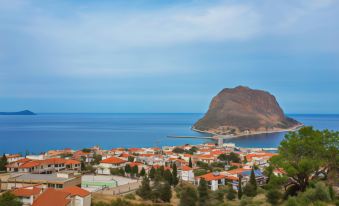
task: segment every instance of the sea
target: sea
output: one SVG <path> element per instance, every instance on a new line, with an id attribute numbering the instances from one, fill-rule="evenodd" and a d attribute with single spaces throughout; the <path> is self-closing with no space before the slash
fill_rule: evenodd
<path id="1" fill-rule="evenodd" d="M 27 152 L 35 154 L 53 149 L 64 149 L 66 148 L 79 149 L 91 147 L 97 145 L 105 149 L 109 149 L 119 147 L 156 147 L 189 144 L 198 144 L 213 140 L 189 138 L 169 138 L 169 136 L 191 136 L 200 137 L 209 136 L 208 134 L 200 133 L 191 130 L 191 126 L 204 115 L 201 113 L 151 113 L 123 114 L 119 113 L 101 114 L 88 114 L 82 113 L 80 114 L 42 113 L 34 116 L 0 116 L 0 154 L 5 153 L 20 153 L 24 154 Z M 225 142 L 235 143 L 238 147 L 277 147 L 283 139 L 286 132 L 246 136 L 225 140 Z M 339 130 L 339 115 L 317 114 L 292 114 L 287 116 L 289 116 L 308 126 L 312 126 L 317 129 Z"/>

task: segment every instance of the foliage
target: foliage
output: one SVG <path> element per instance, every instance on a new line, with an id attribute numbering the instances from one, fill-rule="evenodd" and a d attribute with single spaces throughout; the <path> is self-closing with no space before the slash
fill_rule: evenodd
<path id="1" fill-rule="evenodd" d="M 0 171 L 5 171 L 6 169 L 6 167 L 5 167 L 8 163 L 7 158 L 5 154 L 3 154 L 3 155 L 0 159 Z"/>
<path id="2" fill-rule="evenodd" d="M 151 194 L 152 196 L 151 191 L 150 182 L 148 178 L 149 177 L 144 177 L 140 186 L 136 192 L 136 194 L 140 196 L 142 199 L 147 200 L 151 199 Z"/>
<path id="3" fill-rule="evenodd" d="M 194 170 L 193 171 L 194 175 L 196 176 L 200 176 L 208 173 L 209 172 L 204 169 L 196 169 Z"/>
<path id="4" fill-rule="evenodd" d="M 273 205 L 276 205 L 278 203 L 282 196 L 281 191 L 277 189 L 271 189 L 267 191 L 266 195 L 267 201 Z"/>
<path id="5" fill-rule="evenodd" d="M 92 150 L 88 148 L 84 148 L 83 150 L 82 148 L 82 152 L 86 153 L 90 153 L 91 151 Z"/>
<path id="6" fill-rule="evenodd" d="M 211 169 L 208 163 L 203 162 L 201 161 L 197 161 L 196 165 L 201 168 L 206 170 L 210 171 Z"/>
<path id="7" fill-rule="evenodd" d="M 239 155 L 233 152 L 229 153 L 231 154 L 220 154 L 218 157 L 218 159 L 222 161 L 229 162 L 240 163 L 241 161 L 241 159 Z"/>
<path id="8" fill-rule="evenodd" d="M 177 168 L 176 164 L 173 164 L 172 169 L 172 183 L 175 187 L 178 183 L 180 181 L 178 179 Z"/>
<path id="9" fill-rule="evenodd" d="M 156 168 L 152 167 L 149 172 L 149 178 L 153 180 L 155 177 L 155 169 Z"/>
<path id="10" fill-rule="evenodd" d="M 172 151 L 172 152 L 181 154 L 185 153 L 185 150 L 184 149 L 179 147 L 175 147 Z"/>
<path id="11" fill-rule="evenodd" d="M 238 188 L 238 199 L 241 199 L 243 194 L 242 187 L 242 178 L 240 175 L 239 179 Z"/>
<path id="12" fill-rule="evenodd" d="M 286 135 L 284 140 L 280 143 L 279 150 L 279 155 L 272 158 L 271 161 L 272 165 L 276 167 L 283 168 L 292 181 L 293 184 L 301 191 L 305 191 L 309 184 L 309 180 L 322 174 L 326 177 L 329 176 L 335 179 L 337 177 L 336 170 L 339 160 L 339 143 L 339 132 L 331 132 L 327 130 L 321 131 L 315 130 L 311 127 L 304 127 L 295 132 L 291 132 Z"/>
<path id="13" fill-rule="evenodd" d="M 99 164 L 102 159 L 102 156 L 100 155 L 94 154 L 93 157 L 93 162 L 91 162 L 95 165 Z"/>
<path id="14" fill-rule="evenodd" d="M 179 205 L 182 206 L 196 206 L 196 203 L 198 199 L 197 192 L 195 188 L 194 187 L 186 186 L 187 187 L 183 187 L 180 194 L 180 201 Z"/>
<path id="15" fill-rule="evenodd" d="M 245 195 L 243 196 L 242 197 L 240 201 L 240 206 L 243 206 L 252 205 L 253 201 L 252 198 L 248 197 Z"/>
<path id="16" fill-rule="evenodd" d="M 209 197 L 208 190 L 208 186 L 206 181 L 204 180 L 206 179 L 201 178 L 199 182 L 198 190 L 199 198 L 199 206 L 203 206 L 207 205 L 208 197 Z"/>
<path id="17" fill-rule="evenodd" d="M 207 205 L 219 205 L 224 202 L 224 191 L 222 190 L 219 190 L 211 192 L 209 196 L 208 203 Z"/>
<path id="18" fill-rule="evenodd" d="M 166 202 L 170 202 L 171 198 L 172 198 L 172 194 L 171 187 L 169 183 L 165 181 L 165 183 L 164 181 L 161 185 L 160 192 L 160 197 L 159 197 L 162 201 Z"/>
<path id="19" fill-rule="evenodd" d="M 144 168 L 142 168 L 140 172 L 140 176 L 144 177 L 146 174 L 146 172 Z"/>
<path id="20" fill-rule="evenodd" d="M 236 192 L 233 188 L 231 185 L 227 191 L 226 199 L 227 198 L 229 200 L 234 200 L 236 197 Z"/>
<path id="21" fill-rule="evenodd" d="M 193 167 L 191 156 L 189 159 L 189 167 L 193 168 L 191 167 Z"/>
<path id="22" fill-rule="evenodd" d="M 171 170 L 165 170 L 164 173 L 164 178 L 171 186 L 173 183 L 173 177 L 171 172 L 169 171 Z"/>
<path id="23" fill-rule="evenodd" d="M 110 171 L 111 175 L 125 176 L 125 171 L 121 168 L 111 168 Z"/>
<path id="24" fill-rule="evenodd" d="M 18 200 L 16 196 L 9 192 L 7 192 L 3 193 L 0 197 L 0 206 L 21 206 L 21 204 L 19 200 Z"/>
<path id="25" fill-rule="evenodd" d="M 255 189 L 256 191 L 257 189 L 257 184 L 255 175 L 254 170 L 253 168 L 252 168 L 250 176 L 250 183 Z"/>
<path id="26" fill-rule="evenodd" d="M 129 164 L 126 164 L 124 169 L 125 171 L 125 173 L 130 174 L 132 170 Z"/>
<path id="27" fill-rule="evenodd" d="M 136 165 L 132 167 L 131 171 L 131 175 L 132 177 L 137 176 L 138 176 L 138 166 Z"/>
<path id="28" fill-rule="evenodd" d="M 128 156 L 128 162 L 134 162 L 134 159 L 136 159 L 132 156 Z"/>
<path id="29" fill-rule="evenodd" d="M 253 197 L 257 195 L 257 193 L 256 189 L 253 184 L 252 185 L 249 181 L 245 186 L 243 191 L 244 195 L 248 196 L 249 197 Z"/>
<path id="30" fill-rule="evenodd" d="M 124 196 L 126 199 L 132 200 L 135 200 L 136 198 L 134 194 L 132 193 L 128 194 Z"/>

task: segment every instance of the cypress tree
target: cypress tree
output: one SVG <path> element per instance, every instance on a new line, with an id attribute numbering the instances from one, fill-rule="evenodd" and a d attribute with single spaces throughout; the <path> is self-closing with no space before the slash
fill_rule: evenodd
<path id="1" fill-rule="evenodd" d="M 254 170 L 252 167 L 250 178 L 250 184 L 252 184 L 252 185 L 255 189 L 256 191 L 257 189 L 257 184 L 255 176 Z"/>
<path id="2" fill-rule="evenodd" d="M 201 178 L 199 182 L 198 190 L 199 198 L 199 206 L 203 206 L 207 205 L 208 197 L 208 190 L 207 181 L 206 183 L 205 179 Z"/>
<path id="3" fill-rule="evenodd" d="M 171 174 L 170 170 L 165 170 L 164 174 L 164 178 L 171 186 L 173 184 L 173 180 L 172 173 Z"/>
<path id="4" fill-rule="evenodd" d="M 153 166 L 152 167 L 149 172 L 149 178 L 153 180 L 155 177 L 155 170 Z"/>
<path id="5" fill-rule="evenodd" d="M 128 174 L 132 173 L 131 172 L 131 168 L 129 164 L 126 164 L 125 167 L 125 172 Z"/>
<path id="6" fill-rule="evenodd" d="M 240 176 L 239 175 L 239 179 L 238 182 L 239 180 L 238 185 L 238 199 L 240 200 L 243 194 L 242 191 L 242 186 L 241 181 L 242 183 L 242 177 Z"/>
<path id="7" fill-rule="evenodd" d="M 136 164 L 132 169 L 132 174 L 136 176 L 138 176 L 138 167 Z"/>
<path id="8" fill-rule="evenodd" d="M 144 168 L 142 168 L 142 170 L 140 172 L 140 176 L 142 176 L 142 177 L 146 175 L 146 172 Z"/>
<path id="9" fill-rule="evenodd" d="M 189 167 L 193 168 L 191 167 L 193 167 L 191 157 L 189 159 Z"/>
<path id="10" fill-rule="evenodd" d="M 172 178 L 173 176 L 172 181 L 172 183 L 175 187 L 178 183 L 178 180 L 177 167 L 175 163 L 174 163 L 172 167 Z"/>

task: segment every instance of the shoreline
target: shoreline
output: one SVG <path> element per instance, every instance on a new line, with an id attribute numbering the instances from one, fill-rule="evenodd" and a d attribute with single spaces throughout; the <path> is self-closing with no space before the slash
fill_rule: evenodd
<path id="1" fill-rule="evenodd" d="M 263 131 L 253 132 L 248 134 L 244 134 L 226 135 L 222 135 L 215 133 L 210 132 L 196 129 L 197 128 L 191 127 L 191 130 L 196 132 L 208 134 L 212 135 L 214 135 L 208 138 L 211 139 L 215 140 L 220 139 L 214 136 L 218 136 L 221 137 L 224 139 L 230 139 L 247 136 L 253 136 L 263 134 L 268 134 L 285 132 L 289 132 L 296 131 L 303 127 L 304 125 L 305 124 L 300 124 L 290 128 L 277 130 L 267 131 Z"/>

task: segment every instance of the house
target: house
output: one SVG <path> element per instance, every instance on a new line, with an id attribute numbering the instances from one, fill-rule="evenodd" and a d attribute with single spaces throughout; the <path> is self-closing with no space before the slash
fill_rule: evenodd
<path id="1" fill-rule="evenodd" d="M 186 181 L 193 182 L 195 181 L 195 177 L 193 171 L 193 169 L 192 168 L 185 165 L 181 167 L 179 172 L 181 180 Z"/>
<path id="2" fill-rule="evenodd" d="M 112 157 L 105 159 L 101 161 L 100 162 L 99 166 L 97 166 L 96 174 L 103 174 L 107 175 L 111 174 L 110 171 L 111 168 L 120 168 L 124 167 L 127 161 L 117 157 Z"/>
<path id="3" fill-rule="evenodd" d="M 76 186 L 70 186 L 72 187 L 67 187 L 62 190 L 64 192 L 69 193 L 72 199 L 72 206 L 90 206 L 91 204 L 91 193 L 86 190 L 80 188 Z"/>
<path id="4" fill-rule="evenodd" d="M 32 186 L 39 184 L 40 185 L 44 185 L 49 188 L 55 188 L 60 189 L 71 186 L 80 186 L 81 184 L 81 175 L 75 174 L 72 172 L 61 171 L 63 172 L 61 172 L 50 174 L 38 174 L 24 173 L 20 174 L 16 173 L 11 173 L 11 175 L 8 179 L 8 182 L 5 189 L 8 190 L 15 188 L 19 188 L 23 187 Z"/>
<path id="5" fill-rule="evenodd" d="M 11 163 L 19 160 L 24 158 L 23 156 L 22 158 L 20 154 L 12 154 L 10 155 L 9 153 L 7 156 L 6 154 L 7 162 L 10 163 Z"/>
<path id="6" fill-rule="evenodd" d="M 44 188 L 40 185 L 35 185 L 37 186 L 31 186 L 14 189 L 14 190 L 10 192 L 17 197 L 19 199 L 23 206 L 30 206 L 32 205 L 34 200 L 42 193 Z"/>
<path id="7" fill-rule="evenodd" d="M 226 181 L 225 180 L 227 176 L 222 174 L 219 172 L 214 172 L 210 173 L 203 175 L 197 177 L 197 183 L 200 184 L 200 180 L 203 179 L 207 182 L 209 188 L 213 191 L 214 191 L 218 190 L 219 186 L 225 185 Z"/>
<path id="8" fill-rule="evenodd" d="M 72 199 L 70 194 L 65 192 L 61 190 L 57 190 L 52 188 L 48 188 L 45 192 L 38 197 L 36 199 L 33 203 L 32 206 L 72 206 Z"/>

